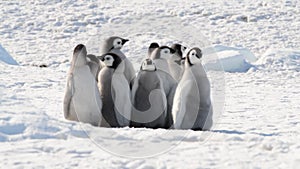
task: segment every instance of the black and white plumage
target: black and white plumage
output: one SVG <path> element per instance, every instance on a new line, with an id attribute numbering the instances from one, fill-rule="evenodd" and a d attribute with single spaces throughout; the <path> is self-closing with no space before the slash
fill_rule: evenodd
<path id="1" fill-rule="evenodd" d="M 130 40 L 126 39 L 116 36 L 112 36 L 105 40 L 104 40 L 100 49 L 101 49 L 101 55 L 108 53 L 113 53 L 117 55 L 124 61 L 125 65 L 123 74 L 124 74 L 130 86 L 135 77 L 135 72 L 134 68 L 132 64 L 129 60 L 121 50 L 125 43 L 129 41 Z"/>
<path id="2" fill-rule="evenodd" d="M 172 112 L 173 99 L 175 94 L 177 83 L 175 79 L 171 76 L 167 60 L 170 59 L 170 58 L 175 51 L 169 47 L 165 46 L 159 46 L 161 47 L 155 49 L 152 53 L 150 58 L 151 58 L 156 66 L 157 71 L 156 71 L 162 81 L 163 85 L 164 91 L 167 97 L 167 122 L 166 126 L 170 128 L 173 123 Z"/>
<path id="3" fill-rule="evenodd" d="M 173 78 L 177 81 L 179 81 L 182 75 L 184 70 L 183 59 L 184 59 L 183 56 L 187 48 L 185 46 L 176 43 L 171 46 L 171 48 L 176 51 L 175 52 L 172 56 L 168 61 L 169 66 L 170 70 L 170 72 Z"/>
<path id="4" fill-rule="evenodd" d="M 101 94 L 101 98 L 103 103 L 102 111 L 103 119 L 109 126 L 114 127 L 120 127 L 129 126 L 130 118 L 131 114 L 130 89 L 128 82 L 123 73 L 125 68 L 125 65 L 121 57 L 114 53 L 108 53 L 101 56 L 100 58 L 106 66 L 99 71 L 98 80 L 98 87 Z"/>
<path id="5" fill-rule="evenodd" d="M 174 99 L 173 108 L 172 112 L 174 120 L 174 129 L 185 129 L 204 130 L 208 130 L 212 127 L 213 121 L 212 117 L 213 115 L 213 109 L 210 96 L 210 83 L 204 68 L 201 63 L 202 51 L 198 48 L 192 48 L 188 53 L 186 57 L 185 64 L 185 69 L 182 77 L 178 85 Z"/>

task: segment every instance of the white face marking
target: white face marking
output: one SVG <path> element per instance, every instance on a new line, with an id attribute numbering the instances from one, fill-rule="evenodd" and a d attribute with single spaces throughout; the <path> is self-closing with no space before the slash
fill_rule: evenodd
<path id="1" fill-rule="evenodd" d="M 119 49 L 122 48 L 123 44 L 122 46 L 122 40 L 119 38 L 118 38 L 113 41 L 113 45 L 115 49 Z"/>
<path id="2" fill-rule="evenodd" d="M 182 56 L 186 56 L 187 52 L 188 52 L 187 47 L 183 46 L 181 46 L 181 48 Z"/>
<path id="3" fill-rule="evenodd" d="M 103 61 L 106 66 L 112 66 L 114 61 L 113 57 L 111 55 L 107 55 L 104 57 L 104 61 Z"/>
<path id="4" fill-rule="evenodd" d="M 189 54 L 189 56 L 188 56 L 190 60 L 191 63 L 194 64 L 201 63 L 201 59 L 200 59 L 196 56 L 197 54 L 196 50 L 192 50 Z"/>
<path id="5" fill-rule="evenodd" d="M 160 58 L 166 59 L 170 59 L 172 56 L 172 55 L 169 49 L 165 48 L 166 49 L 162 49 L 160 52 Z"/>
<path id="6" fill-rule="evenodd" d="M 152 61 L 152 64 L 147 64 L 147 60 L 145 60 L 142 64 L 142 70 L 154 71 L 155 69 L 155 65 Z"/>
<path id="7" fill-rule="evenodd" d="M 185 52 L 187 48 L 185 46 L 181 46 L 181 52 L 184 53 L 185 53 Z"/>

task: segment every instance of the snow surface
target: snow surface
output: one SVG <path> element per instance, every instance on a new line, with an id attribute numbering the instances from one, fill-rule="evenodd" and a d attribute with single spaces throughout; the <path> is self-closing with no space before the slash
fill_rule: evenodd
<path id="1" fill-rule="evenodd" d="M 0 168 L 298 168 L 300 164 L 300 119 L 299 115 L 300 61 L 300 4 L 297 0 L 239 1 L 177 1 L 173 0 L 161 1 L 117 1 L 79 1 L 69 0 L 63 1 L 31 0 L 29 1 L 0 1 L 0 34 L 1 50 L 11 54 L 20 66 L 10 65 L 7 61 L 13 59 L 6 54 L 0 56 Z M 73 48 L 80 43 L 86 44 L 90 53 L 98 53 L 100 40 L 112 34 L 117 34 L 130 39 L 129 43 L 124 46 L 124 51 L 137 69 L 147 50 L 147 46 L 153 41 L 169 45 L 175 41 L 191 47 L 198 46 L 204 50 L 203 60 L 212 83 L 213 99 L 216 109 L 214 130 L 205 132 L 180 130 L 117 128 L 99 128 L 84 124 L 68 121 L 63 118 L 62 103 L 66 82 L 66 77 Z"/>

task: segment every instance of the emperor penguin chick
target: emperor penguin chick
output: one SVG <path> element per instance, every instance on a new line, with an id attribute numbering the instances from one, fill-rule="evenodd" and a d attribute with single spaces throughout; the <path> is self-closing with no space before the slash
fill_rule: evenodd
<path id="1" fill-rule="evenodd" d="M 151 58 L 156 66 L 157 71 L 156 71 L 162 81 L 164 92 L 166 94 L 167 100 L 167 118 L 166 116 L 167 125 L 166 123 L 167 128 L 172 126 L 173 124 L 172 111 L 173 100 L 175 93 L 177 85 L 177 83 L 175 79 L 171 76 L 170 70 L 168 64 L 168 59 L 170 59 L 174 53 L 175 51 L 169 47 L 165 46 L 161 46 L 157 48 L 151 53 Z"/>
<path id="2" fill-rule="evenodd" d="M 213 122 L 213 109 L 210 96 L 210 83 L 204 68 L 201 63 L 202 53 L 199 48 L 192 48 L 187 54 L 185 62 L 185 68 L 184 73 L 178 85 L 174 99 L 172 112 L 174 119 L 174 128 L 178 129 L 209 130 L 212 126 Z"/>
<path id="3" fill-rule="evenodd" d="M 100 94 L 98 90 L 96 81 L 90 70 L 89 66 L 87 65 L 87 61 L 86 57 L 87 53 L 85 45 L 80 44 L 74 49 L 73 56 L 71 66 L 69 72 L 67 81 L 67 85 L 64 100 L 64 117 L 69 120 L 76 121 L 84 122 L 85 123 L 89 123 L 95 126 L 101 124 L 102 120 L 101 110 L 102 108 L 102 102 L 100 98 Z"/>
<path id="4" fill-rule="evenodd" d="M 135 77 L 135 71 L 133 65 L 130 61 L 121 50 L 125 43 L 129 41 L 128 39 L 124 39 L 120 37 L 116 36 L 112 36 L 107 39 L 102 43 L 101 52 L 102 55 L 108 53 L 113 53 L 117 55 L 123 60 L 125 64 L 123 73 L 127 80 L 131 87 L 133 81 Z"/>
<path id="5" fill-rule="evenodd" d="M 131 126 L 134 127 L 160 128 L 167 128 L 167 114 L 167 99 L 163 86 L 162 81 L 159 76 L 156 69 L 155 65 L 151 59 L 147 59 L 142 62 L 141 68 L 134 82 L 132 90 L 132 101 L 133 105 L 131 121 Z"/>
<path id="6" fill-rule="evenodd" d="M 114 53 L 108 53 L 101 56 L 100 59 L 104 62 L 105 66 L 99 73 L 98 78 L 98 87 L 101 94 L 101 98 L 103 103 L 102 112 L 103 118 L 106 122 L 106 123 L 112 127 L 120 127 L 129 126 L 131 111 L 130 90 L 129 85 L 123 73 L 124 72 L 125 64 L 122 60 L 121 57 Z"/>

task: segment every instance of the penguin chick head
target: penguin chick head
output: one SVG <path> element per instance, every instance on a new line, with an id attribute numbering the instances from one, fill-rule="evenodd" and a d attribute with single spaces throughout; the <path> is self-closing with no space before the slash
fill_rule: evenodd
<path id="1" fill-rule="evenodd" d="M 171 48 L 167 46 L 160 46 L 162 47 L 157 48 L 153 51 L 151 55 L 151 59 L 166 59 L 166 60 L 170 59 L 175 52 L 176 51 Z"/>
<path id="2" fill-rule="evenodd" d="M 156 71 L 156 67 L 154 63 L 151 59 L 145 59 L 142 63 L 141 68 L 140 69 L 144 71 Z"/>
<path id="3" fill-rule="evenodd" d="M 153 44 L 152 42 L 148 48 L 148 56 L 150 57 L 152 52 L 157 48 L 159 48 L 159 44 L 155 42 L 153 42 Z"/>
<path id="4" fill-rule="evenodd" d="M 172 45 L 171 48 L 175 50 L 175 52 L 173 56 L 172 54 L 172 59 L 176 64 L 180 65 L 184 64 L 183 63 L 184 58 L 185 60 L 184 55 L 187 49 L 188 48 L 180 44 L 176 43 Z"/>
<path id="5" fill-rule="evenodd" d="M 191 49 L 187 54 L 186 59 L 190 66 L 191 64 L 191 66 L 198 63 L 201 63 L 202 53 L 202 51 L 197 47 L 195 47 Z"/>
<path id="6" fill-rule="evenodd" d="M 121 49 L 126 42 L 130 40 L 126 39 L 124 39 L 120 37 L 116 36 L 111 36 L 113 37 L 108 38 L 105 43 L 106 43 L 108 50 L 107 48 L 107 52 L 108 52 L 113 49 Z"/>
<path id="7" fill-rule="evenodd" d="M 73 54 L 72 65 L 77 66 L 85 65 L 87 61 L 86 56 L 87 56 L 87 52 L 86 47 L 82 44 L 80 44 L 76 46 L 73 52 Z"/>
<path id="8" fill-rule="evenodd" d="M 113 49 L 121 49 L 126 42 L 130 40 L 127 39 L 119 38 L 117 38 L 113 40 Z"/>
<path id="9" fill-rule="evenodd" d="M 104 61 L 105 66 L 111 68 L 116 69 L 121 62 L 122 60 L 119 56 L 113 53 L 108 53 L 106 54 L 105 54 L 99 57 L 99 58 L 103 63 Z"/>
<path id="10" fill-rule="evenodd" d="M 183 55 L 185 52 L 187 48 L 187 47 L 184 46 L 180 44 L 176 43 L 171 46 L 171 47 L 174 51 L 175 49 L 175 55 L 176 53 L 178 57 L 179 56 L 181 59 L 183 56 Z"/>
<path id="11" fill-rule="evenodd" d="M 159 46 L 160 45 L 156 42 L 154 42 L 150 44 L 149 48 L 158 48 Z"/>

